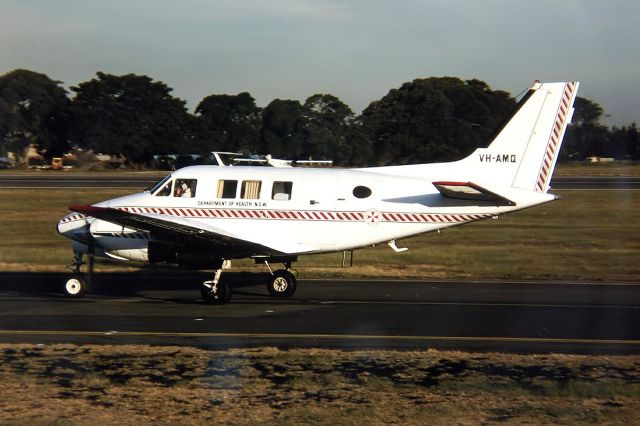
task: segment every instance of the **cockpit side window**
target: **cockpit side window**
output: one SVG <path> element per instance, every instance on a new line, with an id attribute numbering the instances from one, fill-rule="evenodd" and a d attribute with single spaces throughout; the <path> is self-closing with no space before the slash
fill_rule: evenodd
<path id="1" fill-rule="evenodd" d="M 162 179 L 151 186 L 144 191 L 148 191 L 153 194 L 161 188 L 163 188 L 167 182 L 171 179 L 172 175 L 167 175 Z M 155 195 L 160 195 L 159 193 Z"/>
<path id="2" fill-rule="evenodd" d="M 174 190 L 174 197 L 191 198 L 196 197 L 197 179 L 176 179 L 176 182 Z"/>
<path id="3" fill-rule="evenodd" d="M 160 190 L 158 190 L 155 194 L 155 196 L 167 196 L 171 195 L 173 180 L 170 180 L 163 185 Z"/>

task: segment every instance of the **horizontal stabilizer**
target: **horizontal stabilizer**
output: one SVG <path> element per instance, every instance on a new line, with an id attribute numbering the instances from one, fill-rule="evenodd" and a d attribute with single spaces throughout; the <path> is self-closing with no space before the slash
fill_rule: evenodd
<path id="1" fill-rule="evenodd" d="M 439 181 L 432 183 L 436 188 L 444 197 L 464 200 L 489 202 L 497 206 L 514 206 L 516 203 L 485 188 L 471 182 L 461 182 Z"/>

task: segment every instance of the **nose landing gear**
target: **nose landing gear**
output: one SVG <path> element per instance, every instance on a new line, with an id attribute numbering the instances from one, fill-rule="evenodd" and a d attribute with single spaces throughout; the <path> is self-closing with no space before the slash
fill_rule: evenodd
<path id="1" fill-rule="evenodd" d="M 84 254 L 75 251 L 72 264 L 66 267 L 74 273 L 66 279 L 63 288 L 63 292 L 65 296 L 72 298 L 82 298 L 87 292 L 87 290 L 90 286 L 92 277 L 94 262 L 94 257 L 92 253 L 89 253 L 88 257 L 86 278 L 79 270 L 84 263 L 82 259 Z"/>

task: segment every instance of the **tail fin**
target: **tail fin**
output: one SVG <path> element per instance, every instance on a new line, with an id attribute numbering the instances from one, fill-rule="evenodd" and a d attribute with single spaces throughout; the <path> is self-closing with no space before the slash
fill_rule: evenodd
<path id="1" fill-rule="evenodd" d="M 483 177 L 482 181 L 494 183 L 509 183 L 512 187 L 545 193 L 549 188 L 549 184 L 567 125 L 571 122 L 574 102 L 579 84 L 578 82 L 562 82 L 560 83 L 536 83 L 520 103 L 518 109 L 488 147 L 478 149 L 471 155 L 460 162 Z"/>

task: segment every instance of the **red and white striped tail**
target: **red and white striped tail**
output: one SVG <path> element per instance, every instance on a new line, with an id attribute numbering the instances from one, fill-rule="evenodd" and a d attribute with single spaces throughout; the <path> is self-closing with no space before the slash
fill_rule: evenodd
<path id="1" fill-rule="evenodd" d="M 550 133 L 542 163 L 540 168 L 535 187 L 535 191 L 540 192 L 546 192 L 549 188 L 549 184 L 556 162 L 564 134 L 567 126 L 570 122 L 573 110 L 573 104 L 579 83 L 575 82 L 565 82 L 563 94 L 560 101 L 555 118 L 554 124 Z"/>
<path id="2" fill-rule="evenodd" d="M 573 113 L 573 105 L 578 89 L 579 83 L 575 82 L 540 83 L 533 87 L 531 95 L 515 117 L 513 125 L 507 138 L 502 138 L 499 142 L 503 151 L 512 150 L 517 154 L 519 159 L 515 173 L 512 179 L 511 187 L 542 193 L 547 192 L 567 126 L 571 121 Z"/>
<path id="3" fill-rule="evenodd" d="M 484 187 L 493 188 L 500 186 L 509 186 L 513 188 L 536 192 L 547 192 L 567 125 L 571 122 L 574 101 L 578 90 L 579 82 L 540 83 L 536 82 L 521 101 L 513 115 L 487 148 L 479 148 L 466 158 L 454 164 L 464 170 L 469 180 Z"/>

